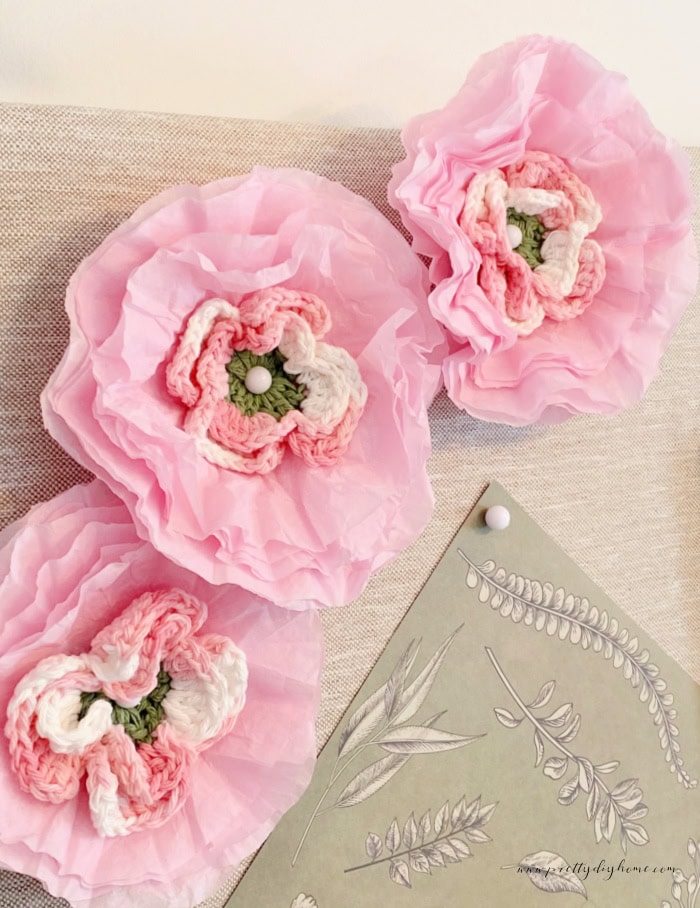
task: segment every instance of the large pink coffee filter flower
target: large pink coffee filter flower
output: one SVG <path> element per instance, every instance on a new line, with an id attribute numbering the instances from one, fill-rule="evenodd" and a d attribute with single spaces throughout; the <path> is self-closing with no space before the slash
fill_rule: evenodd
<path id="1" fill-rule="evenodd" d="M 0 866 L 41 879 L 52 894 L 65 897 L 77 908 L 190 908 L 215 890 L 235 866 L 264 840 L 282 815 L 302 793 L 313 772 L 322 638 L 316 612 L 280 609 L 237 587 L 212 585 L 171 562 L 137 536 L 127 508 L 97 480 L 33 508 L 26 517 L 0 534 L 0 710 L 6 735 L 0 735 Z"/>
<path id="2" fill-rule="evenodd" d="M 128 507 L 139 533 L 167 556 L 213 583 L 234 583 L 278 603 L 297 607 L 344 604 L 361 592 L 371 572 L 384 565 L 420 534 L 432 512 L 433 500 L 425 465 L 431 446 L 426 408 L 439 384 L 445 337 L 425 306 L 428 273 L 399 234 L 368 202 L 329 180 L 301 171 L 256 168 L 251 174 L 206 185 L 173 188 L 144 205 L 81 264 L 70 283 L 66 303 L 71 325 L 70 346 L 43 394 L 46 427 L 72 456 L 103 479 Z"/>
<path id="3" fill-rule="evenodd" d="M 395 167 L 388 195 L 413 236 L 414 250 L 431 258 L 430 311 L 449 330 L 450 354 L 443 363 L 443 375 L 450 399 L 476 417 L 515 425 L 560 421 L 577 412 L 614 413 L 639 400 L 655 373 L 662 353 L 696 286 L 697 258 L 689 224 L 692 200 L 687 160 L 681 149 L 655 130 L 623 77 L 608 71 L 576 45 L 534 35 L 499 48 L 478 60 L 457 95 L 442 109 L 414 118 L 402 132 L 407 158 Z"/>

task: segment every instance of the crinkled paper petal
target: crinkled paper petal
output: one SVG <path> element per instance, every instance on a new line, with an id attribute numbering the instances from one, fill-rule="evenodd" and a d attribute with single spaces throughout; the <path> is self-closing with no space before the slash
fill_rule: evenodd
<path id="1" fill-rule="evenodd" d="M 20 791 L 9 764 L 7 741 L 3 734 L 0 749 L 0 866 L 41 878 L 51 893 L 67 898 L 77 908 L 119 908 L 138 904 L 148 908 L 189 908 L 210 894 L 232 869 L 264 840 L 285 811 L 297 800 L 310 780 L 315 758 L 315 719 L 318 705 L 321 658 L 321 626 L 316 612 L 280 609 L 237 587 L 212 585 L 166 559 L 137 536 L 127 509 L 100 481 L 75 488 L 36 508 L 2 534 L 0 556 L 0 658 L 4 667 L 0 684 L 0 715 L 4 716 L 14 686 L 40 659 L 60 652 L 85 652 L 94 635 L 146 589 L 179 587 L 207 604 L 209 616 L 202 631 L 229 636 L 246 654 L 249 672 L 246 703 L 232 731 L 199 755 L 192 768 L 192 793 L 180 812 L 159 828 L 111 839 L 97 837 L 90 819 L 85 790 L 74 800 L 56 806 L 42 802 Z"/>

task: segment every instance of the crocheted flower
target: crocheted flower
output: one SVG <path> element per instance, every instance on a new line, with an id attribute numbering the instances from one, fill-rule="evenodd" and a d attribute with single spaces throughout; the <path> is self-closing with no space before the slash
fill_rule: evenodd
<path id="1" fill-rule="evenodd" d="M 449 330 L 450 354 L 443 363 L 443 375 L 450 399 L 476 417 L 518 425 L 559 421 L 577 412 L 614 413 L 638 400 L 655 374 L 661 355 L 694 290 L 697 278 L 696 253 L 689 226 L 692 197 L 685 153 L 655 130 L 623 78 L 608 71 L 575 45 L 535 35 L 507 45 L 479 59 L 461 89 L 443 109 L 413 119 L 402 133 L 408 157 L 394 168 L 389 196 L 413 236 L 414 250 L 431 258 L 430 311 Z"/>
<path id="2" fill-rule="evenodd" d="M 482 258 L 477 281 L 488 300 L 519 335 L 529 335 L 541 325 L 546 316 L 559 322 L 575 318 L 590 304 L 602 285 L 605 274 L 605 261 L 599 245 L 587 237 L 600 224 L 601 214 L 591 192 L 558 157 L 544 152 L 527 152 L 517 164 L 478 173 L 469 182 L 459 224 Z"/>
<path id="3" fill-rule="evenodd" d="M 370 203 L 337 184 L 301 171 L 257 168 L 250 174 L 199 187 L 176 187 L 144 205 L 81 264 L 70 283 L 66 303 L 71 325 L 70 345 L 42 396 L 45 425 L 66 451 L 104 480 L 127 505 L 140 534 L 168 557 L 213 583 L 234 583 L 282 605 L 341 605 L 360 594 L 372 573 L 414 541 L 430 519 L 434 503 L 425 464 L 431 451 L 427 407 L 439 385 L 445 337 L 425 305 L 428 273 L 401 236 Z"/>
<path id="4" fill-rule="evenodd" d="M 255 292 L 235 306 L 220 298 L 203 302 L 190 318 L 166 374 L 169 391 L 189 407 L 184 428 L 194 436 L 200 454 L 215 465 L 245 473 L 267 473 L 280 463 L 287 447 L 311 466 L 333 466 L 347 449 L 366 402 L 367 392 L 355 363 L 346 350 L 317 342 L 330 330 L 330 315 L 324 302 L 312 294 L 277 288 Z"/>
<path id="5" fill-rule="evenodd" d="M 88 654 L 48 656 L 21 679 L 8 706 L 5 733 L 8 738 L 12 764 L 22 789 L 40 800 L 61 803 L 74 798 L 85 775 L 92 820 L 100 836 L 118 836 L 165 823 L 189 795 L 191 765 L 197 755 L 229 731 L 244 704 L 247 673 L 244 654 L 227 638 L 219 635 L 196 636 L 207 616 L 206 605 L 177 589 L 143 593 L 93 639 Z"/>
<path id="6" fill-rule="evenodd" d="M 0 715 L 7 716 L 6 735 L 0 735 L 0 865 L 41 879 L 52 893 L 67 898 L 75 908 L 190 908 L 212 893 L 241 860 L 256 849 L 309 783 L 314 764 L 322 637 L 317 612 L 281 610 L 233 586 L 213 586 L 166 559 L 138 537 L 127 509 L 101 482 L 75 488 L 36 508 L 0 536 Z"/>

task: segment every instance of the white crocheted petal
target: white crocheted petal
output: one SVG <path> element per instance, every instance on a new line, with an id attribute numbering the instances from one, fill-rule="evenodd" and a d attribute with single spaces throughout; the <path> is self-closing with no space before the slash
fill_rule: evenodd
<path id="1" fill-rule="evenodd" d="M 198 357 L 201 352 L 205 340 L 208 336 L 217 318 L 226 317 L 236 321 L 240 320 L 239 309 L 225 300 L 219 298 L 215 298 L 206 301 L 199 306 L 190 317 L 180 342 L 181 346 L 191 349 L 193 361 Z"/>
<path id="2" fill-rule="evenodd" d="M 579 270 L 579 256 L 582 243 L 588 233 L 588 226 L 583 221 L 576 221 L 566 230 L 554 230 L 547 235 L 542 245 L 540 253 L 544 262 L 536 267 L 537 273 L 545 277 L 550 284 L 563 296 L 568 296 L 572 290 Z"/>
<path id="3" fill-rule="evenodd" d="M 295 375 L 300 371 L 311 366 L 315 361 L 317 346 L 317 342 L 308 323 L 301 318 L 289 320 L 282 333 L 279 343 L 278 348 L 285 360 L 283 369 L 290 374 Z"/>
<path id="4" fill-rule="evenodd" d="M 36 724 L 38 734 L 47 739 L 53 751 L 65 754 L 80 754 L 90 745 L 100 740 L 112 726 L 112 706 L 105 700 L 95 700 L 82 720 L 78 719 L 81 703 L 79 690 L 52 690 L 39 697 Z"/>
<path id="5" fill-rule="evenodd" d="M 316 425 L 332 428 L 342 419 L 346 412 L 351 398 L 360 406 L 364 406 L 367 398 L 367 388 L 363 382 L 356 362 L 344 349 L 318 342 L 315 361 L 310 367 L 297 373 L 296 378 L 307 387 L 307 393 L 301 404 L 302 413 Z"/>
<path id="6" fill-rule="evenodd" d="M 541 214 L 550 209 L 558 207 L 565 198 L 564 193 L 528 187 L 509 187 L 505 197 L 505 203 L 508 208 L 512 208 L 521 213 L 532 216 Z"/>
<path id="7" fill-rule="evenodd" d="M 88 777 L 89 803 L 92 821 L 99 835 L 106 837 L 128 836 L 136 820 L 136 816 L 124 816 L 120 807 L 119 786 L 117 776 L 111 771 L 102 766 L 99 775 L 93 771 L 91 766 L 88 762 Z"/>
<path id="8" fill-rule="evenodd" d="M 112 644 L 105 644 L 100 648 L 108 655 L 105 660 L 93 654 L 86 654 L 85 659 L 89 667 L 99 680 L 106 683 L 127 681 L 134 675 L 138 668 L 140 659 L 140 651 L 135 651 L 126 657 L 121 654 L 116 646 Z"/>
<path id="9" fill-rule="evenodd" d="M 602 211 L 598 203 L 592 200 L 590 205 L 586 204 L 580 204 L 579 212 L 580 218 L 586 226 L 589 233 L 593 232 L 599 225 L 602 219 Z"/>
<path id="10" fill-rule="evenodd" d="M 23 677 L 16 687 L 7 708 L 8 716 L 24 704 L 28 703 L 30 709 L 34 709 L 38 698 L 49 684 L 64 677 L 68 673 L 86 669 L 86 663 L 83 656 L 56 655 L 45 658 Z"/>
<path id="11" fill-rule="evenodd" d="M 527 336 L 537 329 L 543 322 L 545 315 L 544 308 L 539 303 L 526 321 L 519 321 L 511 318 L 505 314 L 503 316 L 505 322 L 520 336 Z"/>
<path id="12" fill-rule="evenodd" d="M 238 714 L 244 706 L 248 674 L 245 656 L 232 642 L 221 638 L 224 645 L 221 652 L 212 660 L 212 670 L 207 676 L 191 674 L 183 677 L 172 676 L 170 689 L 163 702 L 167 722 L 182 740 L 196 747 L 219 735 L 223 726 Z"/>
<path id="13" fill-rule="evenodd" d="M 54 655 L 38 663 L 33 670 L 25 675 L 15 689 L 7 709 L 8 718 L 21 708 L 37 714 L 37 733 L 48 740 L 53 750 L 60 753 L 79 753 L 87 746 L 100 738 L 111 725 L 111 706 L 106 702 L 101 705 L 95 703 L 80 723 L 78 717 L 80 709 L 80 690 L 76 688 L 60 689 L 47 689 L 55 682 L 60 680 L 70 673 L 91 673 L 85 656 Z"/>
<path id="14" fill-rule="evenodd" d="M 261 449 L 256 456 L 240 454 L 230 450 L 209 437 L 196 437 L 195 442 L 198 451 L 204 458 L 214 465 L 244 473 L 255 474 L 264 474 L 275 468 L 282 459 L 282 450 L 280 445 L 268 445 Z"/>

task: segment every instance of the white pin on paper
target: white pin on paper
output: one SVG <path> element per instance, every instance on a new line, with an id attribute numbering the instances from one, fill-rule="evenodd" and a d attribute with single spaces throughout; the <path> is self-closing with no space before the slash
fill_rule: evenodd
<path id="1" fill-rule="evenodd" d="M 504 530 L 509 526 L 511 517 L 508 509 L 501 505 L 495 505 L 488 508 L 485 513 L 484 518 L 486 525 L 493 530 Z"/>

